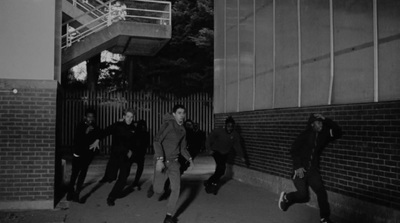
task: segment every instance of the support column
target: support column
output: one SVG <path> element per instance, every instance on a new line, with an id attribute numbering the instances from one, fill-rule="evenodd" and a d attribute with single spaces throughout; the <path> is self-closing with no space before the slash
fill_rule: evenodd
<path id="1" fill-rule="evenodd" d="M 100 70 L 101 54 L 97 54 L 88 60 L 87 65 L 87 84 L 88 90 L 92 92 L 96 91 L 97 83 L 99 76 Z"/>

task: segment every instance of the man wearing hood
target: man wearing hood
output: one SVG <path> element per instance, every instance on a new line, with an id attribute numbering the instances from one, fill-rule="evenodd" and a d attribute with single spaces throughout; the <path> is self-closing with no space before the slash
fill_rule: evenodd
<path id="1" fill-rule="evenodd" d="M 173 118 L 167 121 L 161 126 L 159 131 L 155 137 L 153 145 L 155 154 L 155 163 L 153 184 L 154 192 L 160 194 L 163 192 L 165 183 L 168 178 L 170 182 L 171 193 L 168 199 L 167 207 L 167 211 L 164 223 L 173 223 L 177 222 L 175 217 L 176 205 L 179 197 L 180 191 L 181 176 L 180 169 L 180 165 L 178 159 L 180 153 L 186 160 L 190 162 L 190 169 L 194 166 L 191 156 L 187 150 L 186 133 L 185 129 L 183 125 L 186 114 L 184 106 L 180 105 L 175 105 L 173 108 Z"/>
<path id="2" fill-rule="evenodd" d="M 242 145 L 242 139 L 239 133 L 235 129 L 235 120 L 230 116 L 225 119 L 225 126 L 222 128 L 218 128 L 211 132 L 206 141 L 206 147 L 209 152 L 213 157 L 216 164 L 216 168 L 214 173 L 204 184 L 206 192 L 216 195 L 218 190 L 220 180 L 224 175 L 226 171 L 226 164 L 230 157 L 232 160 L 232 154 L 238 155 L 242 161 L 246 163 Z"/>
<path id="3" fill-rule="evenodd" d="M 311 114 L 308 121 L 306 130 L 299 135 L 294 142 L 291 149 L 291 154 L 293 161 L 293 168 L 294 170 L 292 178 L 297 191 L 288 193 L 284 192 L 281 193 L 278 205 L 282 211 L 286 211 L 290 205 L 297 203 L 304 203 L 309 201 L 309 195 L 308 186 L 316 193 L 320 211 L 321 223 L 330 223 L 330 209 L 326 191 L 319 170 L 319 160 L 321 152 L 329 143 L 342 136 L 342 132 L 340 127 L 335 122 L 330 119 L 326 118 L 321 114 Z"/>
<path id="4" fill-rule="evenodd" d="M 79 199 L 79 194 L 83 187 L 83 184 L 85 180 L 89 166 L 97 152 L 96 149 L 90 148 L 90 146 L 99 136 L 100 132 L 100 128 L 96 125 L 95 120 L 95 110 L 88 108 L 85 112 L 85 116 L 83 120 L 78 124 L 75 130 L 74 146 L 73 150 L 72 167 L 72 171 L 68 190 L 67 199 L 68 201 L 72 200 L 78 203 Z"/>

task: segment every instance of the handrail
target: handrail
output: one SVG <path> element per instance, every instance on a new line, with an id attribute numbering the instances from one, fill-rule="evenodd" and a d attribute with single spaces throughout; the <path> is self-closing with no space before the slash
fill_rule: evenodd
<path id="1" fill-rule="evenodd" d="M 95 10 L 101 11 L 100 8 L 104 7 L 108 7 L 109 4 L 112 3 L 116 2 L 118 0 L 111 0 L 107 2 L 105 2 L 102 4 L 89 11 L 85 12 L 85 13 L 71 19 L 61 24 L 63 25 L 63 26 L 74 21 L 75 21 L 84 16 L 86 16 L 90 14 Z M 77 0 L 72 0 L 75 1 Z"/>
<path id="2" fill-rule="evenodd" d="M 125 6 L 116 8 L 117 7 L 111 4 L 117 0 L 111 0 L 106 3 L 96 7 L 90 11 L 71 20 L 70 20 L 62 25 L 65 26 L 66 33 L 62 37 L 62 49 L 69 47 L 74 43 L 79 41 L 88 36 L 109 26 L 114 23 L 121 21 L 137 22 L 142 23 L 149 23 L 163 25 L 171 25 L 171 3 L 165 1 L 139 0 L 135 0 L 128 2 L 129 8 Z M 76 21 L 83 16 L 90 14 L 93 10 L 97 10 L 103 6 L 105 10 L 104 14 L 78 27 L 71 26 L 70 24 Z M 153 8 L 161 8 L 161 10 L 156 10 Z M 154 4 L 152 8 L 149 4 Z M 134 4 L 138 3 L 138 5 Z"/>

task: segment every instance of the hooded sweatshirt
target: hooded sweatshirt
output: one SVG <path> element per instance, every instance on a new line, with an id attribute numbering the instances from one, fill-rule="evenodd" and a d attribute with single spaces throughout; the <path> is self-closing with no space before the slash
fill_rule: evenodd
<path id="1" fill-rule="evenodd" d="M 244 158 L 243 151 L 240 134 L 234 130 L 229 134 L 226 130 L 225 128 L 218 128 L 211 132 L 210 134 L 206 141 L 206 146 L 208 151 L 209 150 L 216 151 L 224 155 L 228 154 L 229 153 L 234 149 L 237 155 Z"/>
<path id="2" fill-rule="evenodd" d="M 180 154 L 188 160 L 190 159 L 190 155 L 187 150 L 186 131 L 183 125 L 178 124 L 173 116 L 169 114 L 163 116 L 164 122 L 159 131 L 155 137 L 153 145 L 155 153 L 155 157 L 164 157 L 164 160 L 169 160 L 178 158 L 179 154 Z"/>
<path id="3" fill-rule="evenodd" d="M 316 118 L 313 113 L 311 114 L 307 123 L 307 127 L 297 138 L 292 145 L 291 151 L 291 155 L 293 160 L 293 166 L 294 170 L 299 168 L 312 169 L 319 169 L 319 161 L 322 150 L 332 141 L 341 137 L 342 135 L 342 130 L 335 122 L 330 119 L 326 118 L 324 120 Z M 314 131 L 311 125 L 316 120 L 323 121 L 323 129 L 319 132 Z"/>

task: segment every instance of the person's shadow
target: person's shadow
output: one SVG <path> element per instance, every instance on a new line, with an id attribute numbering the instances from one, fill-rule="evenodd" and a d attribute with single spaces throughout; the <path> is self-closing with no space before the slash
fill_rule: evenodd
<path id="1" fill-rule="evenodd" d="M 202 188 L 202 181 L 194 180 L 195 181 L 187 180 L 182 180 L 180 195 L 181 194 L 188 189 L 189 193 L 186 198 L 177 210 L 175 216 L 176 217 L 177 217 L 185 211 L 195 199 L 198 195 L 200 192 Z"/>
<path id="2" fill-rule="evenodd" d="M 83 203 L 82 204 L 86 203 L 87 199 L 95 192 L 104 185 L 104 183 L 98 182 L 97 183 L 88 193 L 87 193 L 79 199 L 79 203 Z M 85 184 L 84 188 L 88 186 L 94 182 L 90 182 L 87 184 Z"/>

